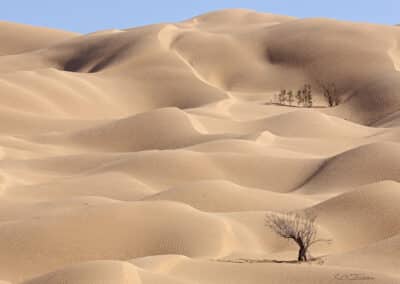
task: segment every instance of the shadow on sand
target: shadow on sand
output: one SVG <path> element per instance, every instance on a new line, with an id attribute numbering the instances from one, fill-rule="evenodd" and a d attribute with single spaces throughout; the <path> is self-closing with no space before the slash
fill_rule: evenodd
<path id="1" fill-rule="evenodd" d="M 235 259 L 216 259 L 215 261 L 221 262 L 234 263 L 251 263 L 249 264 L 258 263 L 270 263 L 283 264 L 281 263 L 290 264 L 297 264 L 310 263 L 319 264 L 321 265 L 325 263 L 324 257 L 312 257 L 314 258 L 310 258 L 310 260 L 306 262 L 301 262 L 297 260 L 285 260 L 265 259 L 247 259 L 243 258 Z"/>

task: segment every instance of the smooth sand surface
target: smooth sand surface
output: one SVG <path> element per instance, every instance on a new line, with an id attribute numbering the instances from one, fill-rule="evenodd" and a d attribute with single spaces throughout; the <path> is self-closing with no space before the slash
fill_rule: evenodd
<path id="1" fill-rule="evenodd" d="M 213 12 L 182 22 L 153 25 L 123 30 L 107 30 L 84 35 L 11 23 L 0 23 L 0 283 L 52 284 L 65 283 L 144 283 L 212 284 L 217 283 L 400 283 L 400 31 L 398 27 L 320 19 L 301 19 L 236 9 Z M 313 246 L 311 252 L 318 261 L 296 264 L 297 249 L 294 244 L 277 236 L 264 226 L 265 213 L 295 210 L 317 214 L 318 236 L 332 241 Z M 281 89 L 299 89 L 305 84 L 312 84 L 314 108 L 277 105 L 273 100 Z M 321 81 L 335 84 L 342 103 L 330 108 L 318 85 Z"/>

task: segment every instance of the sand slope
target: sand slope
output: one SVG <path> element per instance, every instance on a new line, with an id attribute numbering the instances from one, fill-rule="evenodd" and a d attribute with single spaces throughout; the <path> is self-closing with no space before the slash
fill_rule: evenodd
<path id="1" fill-rule="evenodd" d="M 400 224 L 399 219 L 400 185 L 400 84 L 399 61 L 400 31 L 398 27 L 335 21 L 326 19 L 299 19 L 234 8 L 210 13 L 177 23 L 159 24 L 122 30 L 106 30 L 83 35 L 4 22 L 0 23 L 0 255 L 0 280 L 6 283 L 183 283 L 382 283 L 400 283 L 399 264 Z M 264 227 L 266 212 L 294 210 L 317 213 L 318 235 L 333 242 L 317 244 L 311 254 L 319 260 L 308 264 L 294 263 L 297 247 Z M 305 84 L 312 84 L 314 107 L 284 106 L 274 100 L 281 89 L 297 90 Z M 329 108 L 322 93 L 321 83 L 335 83 L 341 105 Z"/>
<path id="2" fill-rule="evenodd" d="M 0 56 L 22 53 L 48 47 L 59 42 L 71 39 L 79 34 L 46 28 L 36 27 L 14 23 L 0 21 L 0 39 L 2 43 L 0 50 Z"/>

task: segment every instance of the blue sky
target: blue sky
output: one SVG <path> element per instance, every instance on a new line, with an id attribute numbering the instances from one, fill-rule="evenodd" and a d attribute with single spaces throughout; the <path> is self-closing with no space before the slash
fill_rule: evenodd
<path id="1" fill-rule="evenodd" d="M 198 0 L 161 0 L 157 1 L 151 0 L 144 0 L 138 1 L 130 0 L 15 0 L 2 0 L 0 10 L 0 20 L 12 21 L 34 25 L 50 27 L 85 33 L 103 29 L 116 28 L 125 28 L 160 22 L 173 22 L 183 20 L 199 14 L 214 10 L 226 8 L 247 8 L 259 11 L 302 17 L 326 17 L 345 20 L 389 24 L 395 24 L 400 23 L 400 0 L 261 0 L 257 1 Z"/>

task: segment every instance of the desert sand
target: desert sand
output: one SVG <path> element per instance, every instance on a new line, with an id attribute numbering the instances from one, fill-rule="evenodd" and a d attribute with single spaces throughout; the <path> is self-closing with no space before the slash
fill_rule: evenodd
<path id="1" fill-rule="evenodd" d="M 319 18 L 302 19 L 236 9 L 213 12 L 177 23 L 158 24 L 122 30 L 107 30 L 84 35 L 0 21 L 0 282 L 33 284 L 84 283 L 136 284 L 167 283 L 189 284 L 240 283 L 400 283 L 400 28 L 392 26 L 347 22 Z M 313 246 L 311 252 L 317 261 L 295 263 L 297 248 L 295 244 L 278 236 L 264 225 L 266 212 L 312 212 L 317 215 L 318 235 L 331 241 Z M 275 98 L 281 89 L 298 89 L 305 84 L 313 85 L 313 108 L 277 104 Z M 334 83 L 341 100 L 339 106 L 329 107 L 318 85 L 321 80 Z"/>

